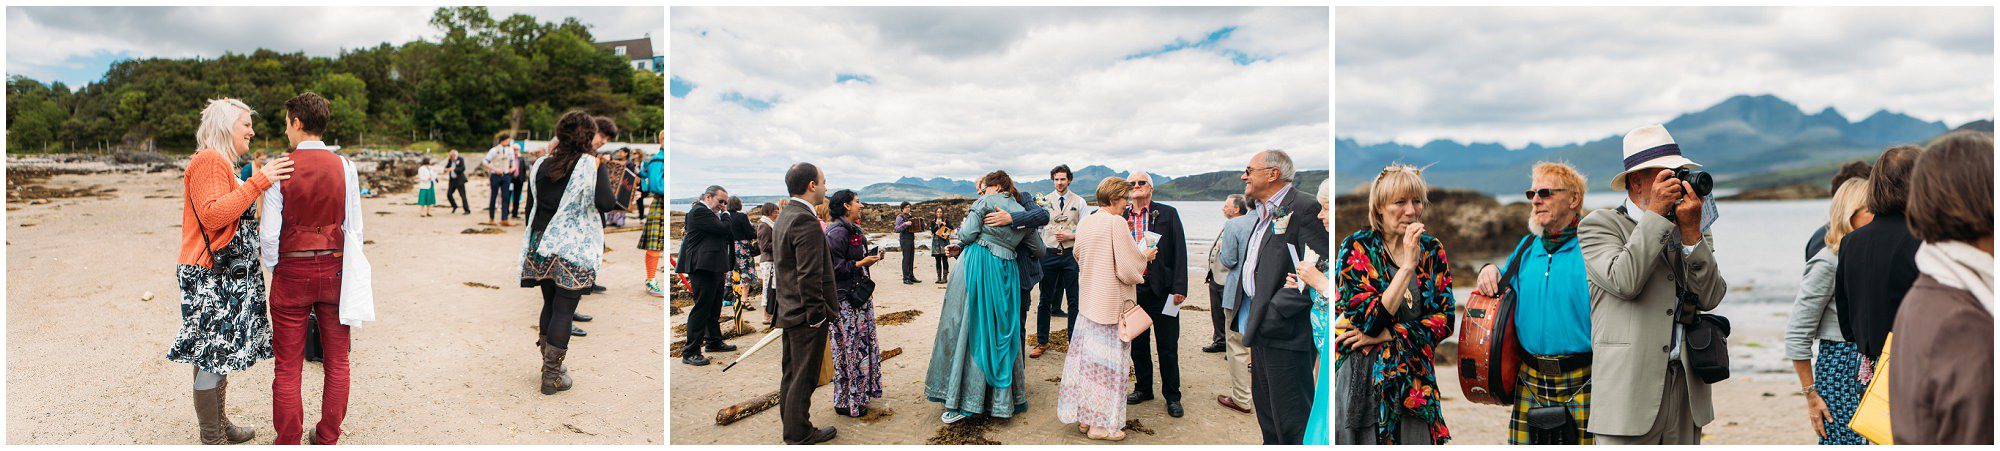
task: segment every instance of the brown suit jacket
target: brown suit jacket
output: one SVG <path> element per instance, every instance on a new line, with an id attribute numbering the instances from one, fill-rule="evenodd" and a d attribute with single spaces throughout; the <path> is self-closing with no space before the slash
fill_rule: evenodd
<path id="1" fill-rule="evenodd" d="M 781 328 L 805 326 L 818 327 L 835 315 L 835 289 L 831 258 L 827 245 L 824 231 L 820 226 L 815 213 L 810 208 L 787 198 L 776 221 L 772 238 L 772 258 L 775 265 L 775 326 Z"/>

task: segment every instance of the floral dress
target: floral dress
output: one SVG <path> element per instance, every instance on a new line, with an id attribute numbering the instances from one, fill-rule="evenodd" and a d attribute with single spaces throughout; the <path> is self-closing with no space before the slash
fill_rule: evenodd
<path id="1" fill-rule="evenodd" d="M 1374 388 L 1361 393 L 1376 398 L 1374 419 L 1377 444 L 1395 445 L 1403 435 L 1403 415 L 1413 415 L 1428 426 L 1432 444 L 1446 444 L 1451 437 L 1443 418 L 1433 361 L 1436 345 L 1454 332 L 1455 314 L 1447 257 L 1440 241 L 1429 235 L 1420 236 L 1421 254 L 1401 309 L 1393 315 L 1379 302 L 1396 271 L 1382 236 L 1372 229 L 1364 229 L 1344 238 L 1337 253 L 1341 263 L 1336 279 L 1339 298 L 1335 304 L 1336 315 L 1357 329 L 1371 335 L 1388 330 L 1389 342 L 1344 352 L 1341 365 L 1358 364 L 1367 365 Z"/>
<path id="2" fill-rule="evenodd" d="M 182 294 L 180 309 L 183 322 L 165 357 L 171 361 L 191 364 L 202 371 L 223 375 L 249 368 L 258 361 L 273 358 L 271 323 L 268 316 L 266 286 L 257 266 L 258 243 L 257 239 L 258 219 L 247 210 L 238 220 L 238 234 L 220 250 L 213 251 L 213 268 L 183 264 L 177 266 L 177 281 Z"/>
<path id="3" fill-rule="evenodd" d="M 871 297 L 874 285 L 868 267 L 857 267 L 854 263 L 866 257 L 866 234 L 859 226 L 843 218 L 835 221 L 827 229 L 828 250 L 833 264 L 837 294 L 836 304 L 837 316 L 832 327 L 828 329 L 833 348 L 834 374 L 831 384 L 834 390 L 834 407 L 848 410 L 850 416 L 859 416 L 863 413 L 855 407 L 867 407 L 874 399 L 882 397 L 880 357 Z"/>

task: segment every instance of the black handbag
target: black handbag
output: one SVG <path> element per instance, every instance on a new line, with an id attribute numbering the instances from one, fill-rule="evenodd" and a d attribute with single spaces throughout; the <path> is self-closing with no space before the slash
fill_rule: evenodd
<path id="1" fill-rule="evenodd" d="M 1693 323 L 1686 326 L 1687 337 L 1686 344 L 1689 373 L 1710 385 L 1730 378 L 1729 357 L 1727 349 L 1727 339 L 1730 333 L 1730 323 L 1726 317 L 1712 314 L 1700 314 L 1695 316 Z"/>
<path id="2" fill-rule="evenodd" d="M 1528 445 L 1573 445 L 1580 444 L 1580 435 L 1567 406 L 1556 405 L 1530 408 L 1527 412 Z"/>

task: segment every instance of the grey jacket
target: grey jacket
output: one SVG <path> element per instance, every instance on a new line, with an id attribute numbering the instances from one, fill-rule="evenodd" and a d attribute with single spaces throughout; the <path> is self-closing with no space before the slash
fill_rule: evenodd
<path id="1" fill-rule="evenodd" d="M 1831 301 L 1838 259 L 1829 249 L 1822 248 L 1806 262 L 1806 268 L 1788 320 L 1785 337 L 1785 355 L 1788 360 L 1811 360 L 1814 356 L 1814 343 L 1819 340 L 1844 341 Z"/>
<path id="2" fill-rule="evenodd" d="M 1728 290 L 1712 254 L 1713 238 L 1708 235 L 1684 256 L 1676 226 L 1663 216 L 1641 209 L 1633 209 L 1637 222 L 1614 209 L 1600 209 L 1587 216 L 1578 229 L 1590 285 L 1593 359 L 1591 367 L 1593 400 L 1588 432 L 1604 435 L 1634 436 L 1647 434 L 1661 409 L 1662 393 L 1676 325 L 1677 298 L 1674 280 L 1681 280 L 1698 298 L 1697 310 L 1708 311 L 1717 307 Z M 1709 385 L 1692 376 L 1685 378 L 1695 427 L 1703 426 L 1714 419 Z M 1686 352 L 1679 354 L 1683 369 L 1688 367 Z"/>
<path id="3" fill-rule="evenodd" d="M 1227 220 L 1217 240 L 1212 246 L 1211 276 L 1223 281 L 1223 298 L 1220 303 L 1224 309 L 1235 310 L 1238 305 L 1241 288 L 1241 276 L 1242 264 L 1247 255 L 1251 232 L 1255 231 L 1258 216 L 1246 214 Z"/>

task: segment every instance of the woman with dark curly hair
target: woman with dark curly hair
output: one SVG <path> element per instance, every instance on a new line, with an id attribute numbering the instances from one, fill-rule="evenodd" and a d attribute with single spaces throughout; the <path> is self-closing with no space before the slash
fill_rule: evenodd
<path id="1" fill-rule="evenodd" d="M 543 356 L 540 391 L 546 395 L 570 389 L 573 382 L 563 365 L 578 300 L 594 285 L 603 250 L 603 212 L 618 210 L 629 202 L 620 197 L 608 166 L 601 166 L 591 154 L 597 128 L 593 117 L 580 111 L 572 111 L 559 118 L 551 154 L 538 158 L 529 169 L 526 200 L 529 226 L 523 236 L 521 287 L 540 287 L 543 299 L 537 344 Z"/>
<path id="2" fill-rule="evenodd" d="M 835 396 L 834 411 L 842 416 L 859 417 L 866 413 L 872 400 L 882 396 L 879 348 L 874 320 L 872 296 L 875 285 L 869 269 L 883 258 L 882 253 L 870 251 L 866 233 L 858 224 L 862 206 L 855 191 L 842 189 L 828 197 L 829 212 L 835 219 L 826 229 L 826 238 L 833 268 L 837 298 L 836 307 L 838 315 L 829 331 L 834 357 L 834 376 L 831 382 Z"/>

